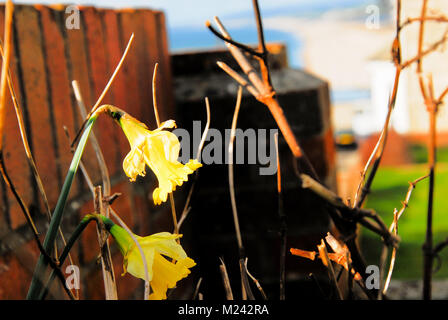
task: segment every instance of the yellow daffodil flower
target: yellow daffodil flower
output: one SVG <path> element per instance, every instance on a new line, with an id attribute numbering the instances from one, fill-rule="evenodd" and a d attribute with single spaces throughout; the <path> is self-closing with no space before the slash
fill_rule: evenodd
<path id="1" fill-rule="evenodd" d="M 177 137 L 174 133 L 164 130 L 176 127 L 175 120 L 169 120 L 162 123 L 159 128 L 151 131 L 142 123 L 128 114 L 116 108 L 108 112 L 119 123 L 129 141 L 131 147 L 130 151 L 123 161 L 123 167 L 124 171 L 131 181 L 134 181 L 138 175 L 145 176 L 145 166 L 147 165 L 155 174 L 160 185 L 153 192 L 153 200 L 156 205 L 166 201 L 168 194 L 174 191 L 177 186 L 181 186 L 183 182 L 188 180 L 188 175 L 192 173 L 198 168 L 202 166 L 197 160 L 191 160 L 185 165 L 177 161 L 180 150 L 180 143 Z"/>
<path id="2" fill-rule="evenodd" d="M 162 232 L 144 237 L 134 235 L 145 255 L 149 279 L 152 291 L 149 298 L 153 300 L 167 299 L 166 292 L 168 288 L 174 288 L 179 280 L 187 277 L 190 273 L 189 269 L 196 265 L 193 259 L 189 258 L 180 244 L 175 241 L 183 235 Z M 124 258 L 123 265 L 123 275 L 127 272 L 136 277 L 145 280 L 145 270 L 141 254 L 139 249 L 132 238 L 127 231 L 116 224 L 108 218 L 101 216 L 102 219 L 107 229 L 114 238 Z M 167 257 L 172 259 L 171 261 Z"/>

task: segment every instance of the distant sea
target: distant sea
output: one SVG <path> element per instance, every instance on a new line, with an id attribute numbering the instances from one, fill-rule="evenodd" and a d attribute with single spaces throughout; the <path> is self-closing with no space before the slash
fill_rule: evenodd
<path id="1" fill-rule="evenodd" d="M 170 46 L 172 51 L 179 51 L 193 49 L 202 49 L 214 47 L 224 47 L 223 41 L 215 36 L 204 26 L 203 28 L 182 28 L 178 27 L 169 29 L 169 36 Z M 303 66 L 301 51 L 302 41 L 289 33 L 276 30 L 271 30 L 267 29 L 265 32 L 265 36 L 266 42 L 280 42 L 287 45 L 287 51 L 289 62 L 291 66 L 299 68 Z M 256 28 L 248 27 L 242 27 L 240 28 L 228 28 L 228 30 L 234 40 L 245 44 L 256 45 L 258 40 Z"/>

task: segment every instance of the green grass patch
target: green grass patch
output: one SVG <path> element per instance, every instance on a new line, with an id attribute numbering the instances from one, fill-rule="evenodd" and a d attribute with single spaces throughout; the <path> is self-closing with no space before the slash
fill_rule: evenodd
<path id="1" fill-rule="evenodd" d="M 423 144 L 413 144 L 409 146 L 409 151 L 411 155 L 412 159 L 414 163 L 422 164 L 427 163 L 428 159 L 428 157 L 427 146 Z M 439 162 L 443 162 L 447 163 L 448 161 L 448 147 L 441 147 L 437 149 L 437 161 Z"/>
<path id="2" fill-rule="evenodd" d="M 410 279 L 418 279 L 422 277 L 423 261 L 422 245 L 425 239 L 428 189 L 428 178 L 418 183 L 412 194 L 408 207 L 399 221 L 398 231 L 402 240 L 399 247 L 394 271 L 393 278 Z M 366 207 L 374 209 L 379 213 L 388 226 L 393 220 L 393 214 L 394 208 L 400 209 L 409 186 L 408 182 L 416 179 L 427 174 L 427 167 L 423 165 L 414 165 L 395 168 L 380 168 L 373 183 Z M 435 183 L 434 214 L 433 226 L 434 242 L 438 243 L 448 237 L 448 182 L 448 165 L 441 163 L 437 168 Z M 363 228 L 361 240 L 361 244 L 368 264 L 378 264 L 381 250 L 381 243 L 378 236 Z M 434 278 L 448 278 L 448 248 L 440 254 L 442 266 L 438 272 L 434 274 Z"/>

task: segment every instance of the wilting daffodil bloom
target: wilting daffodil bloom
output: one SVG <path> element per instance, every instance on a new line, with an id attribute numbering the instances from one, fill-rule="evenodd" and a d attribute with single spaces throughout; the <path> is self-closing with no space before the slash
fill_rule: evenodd
<path id="1" fill-rule="evenodd" d="M 144 237 L 133 235 L 142 249 L 146 259 L 149 279 L 152 290 L 149 299 L 156 300 L 167 299 L 166 292 L 168 288 L 174 288 L 177 282 L 191 274 L 189 269 L 196 265 L 194 261 L 188 257 L 181 245 L 175 241 L 182 236 L 167 232 L 163 232 Z M 145 271 L 143 262 L 140 251 L 132 238 L 126 230 L 116 224 L 108 218 L 101 216 L 106 228 L 114 238 L 124 258 L 123 265 L 123 275 L 127 272 L 136 277 L 145 280 Z"/>
<path id="2" fill-rule="evenodd" d="M 124 171 L 131 181 L 134 181 L 138 175 L 145 176 L 145 166 L 147 165 L 155 174 L 160 185 L 153 192 L 153 199 L 155 204 L 160 204 L 166 201 L 168 194 L 176 189 L 176 186 L 181 186 L 183 182 L 188 180 L 188 175 L 192 173 L 198 168 L 202 166 L 197 160 L 191 160 L 185 165 L 178 161 L 180 149 L 180 143 L 176 135 L 169 131 L 163 130 L 176 127 L 175 120 L 169 120 L 162 123 L 159 128 L 151 131 L 142 123 L 128 114 L 118 109 L 112 109 L 109 113 L 118 122 L 129 141 L 131 147 L 130 151 L 123 161 L 123 167 Z"/>

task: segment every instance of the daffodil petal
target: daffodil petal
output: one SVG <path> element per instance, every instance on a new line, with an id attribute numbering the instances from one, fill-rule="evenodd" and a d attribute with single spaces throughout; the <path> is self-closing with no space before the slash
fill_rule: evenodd
<path id="1" fill-rule="evenodd" d="M 124 171 L 131 181 L 135 181 L 138 175 L 145 176 L 145 167 L 147 164 L 157 177 L 159 184 L 157 188 L 153 191 L 153 201 L 157 205 L 167 201 L 168 194 L 174 191 L 177 186 L 181 186 L 184 181 L 188 181 L 188 175 L 192 173 L 198 168 L 202 166 L 197 160 L 191 160 L 184 165 L 178 161 L 180 149 L 180 143 L 177 136 L 173 133 L 168 131 L 163 130 L 177 126 L 174 120 L 169 120 L 162 123 L 159 128 L 153 131 L 148 130 L 145 125 L 129 115 L 125 113 L 118 120 L 131 146 L 131 150 L 123 161 L 123 167 Z"/>
<path id="2" fill-rule="evenodd" d="M 187 268 L 194 266 L 195 264 L 193 260 L 189 258 L 183 259 L 174 263 L 169 261 L 159 254 L 156 253 L 154 257 L 153 269 L 154 275 L 151 284 L 153 291 L 149 298 L 152 299 L 166 299 L 166 293 L 167 289 L 175 287 L 177 282 L 182 279 L 188 276 L 192 272 Z"/>
<path id="3" fill-rule="evenodd" d="M 126 271 L 135 277 L 145 280 L 145 271 L 143 261 L 141 257 L 140 250 L 135 245 L 130 252 L 127 258 L 127 264 Z M 148 271 L 149 281 L 151 281 L 153 277 L 153 264 L 155 251 L 154 247 L 144 247 L 143 250 L 146 260 Z"/>
<path id="4" fill-rule="evenodd" d="M 156 247 L 156 251 L 164 255 L 176 260 L 181 260 L 187 258 L 187 255 L 184 250 L 180 244 L 175 241 L 183 235 L 177 234 L 173 234 L 166 232 L 160 232 L 162 233 L 157 233 L 150 236 L 151 237 L 144 238 L 141 243 L 145 246 L 149 245 L 153 245 Z"/>
<path id="5" fill-rule="evenodd" d="M 146 172 L 145 171 L 145 165 L 144 156 L 140 148 L 132 148 L 131 150 L 125 158 L 123 162 L 123 169 L 125 173 L 130 179 L 131 181 L 135 181 L 138 175 L 145 176 Z"/>

